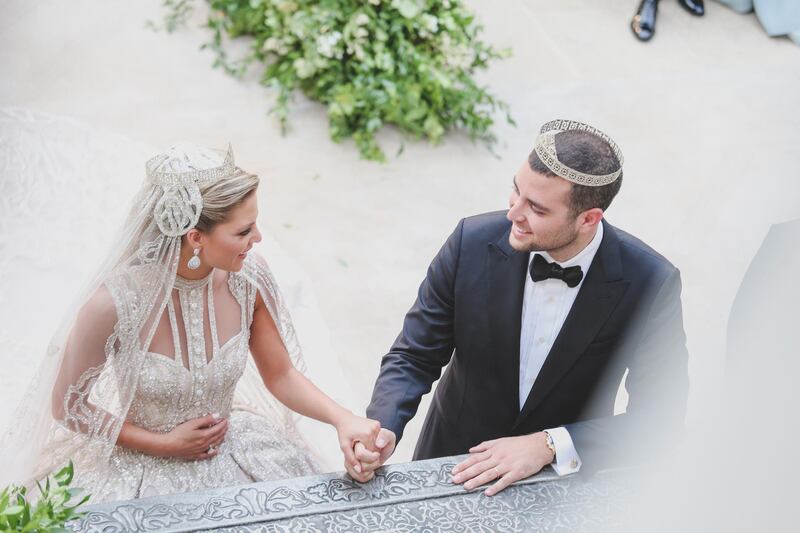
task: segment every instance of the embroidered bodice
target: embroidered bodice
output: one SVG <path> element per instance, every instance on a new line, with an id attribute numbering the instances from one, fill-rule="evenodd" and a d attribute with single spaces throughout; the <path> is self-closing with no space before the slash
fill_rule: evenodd
<path id="1" fill-rule="evenodd" d="M 195 282 L 176 277 L 173 298 L 168 299 L 166 315 L 169 328 L 160 328 L 156 334 L 171 336 L 172 354 L 160 353 L 151 349 L 146 355 L 138 388 L 127 419 L 140 427 L 155 431 L 164 432 L 189 419 L 217 413 L 225 417 L 229 414 L 236 384 L 244 371 L 248 355 L 249 332 L 252 312 L 247 313 L 255 304 L 255 291 L 252 285 L 237 282 L 235 273 L 229 274 L 228 283 L 222 283 L 220 288 L 214 287 L 215 273 Z M 214 296 L 222 290 L 229 290 L 239 309 L 233 309 L 228 303 L 224 306 L 227 312 L 236 311 L 239 319 L 239 330 L 220 344 L 220 333 L 217 321 L 217 307 Z"/>
<path id="2" fill-rule="evenodd" d="M 233 404 L 234 394 L 248 363 L 250 332 L 258 290 L 239 273 L 213 272 L 206 278 L 194 281 L 177 278 L 149 348 L 145 353 L 137 387 L 126 420 L 150 431 L 166 433 L 183 422 L 216 413 L 229 421 L 229 428 L 215 455 L 207 459 L 195 460 L 150 455 L 117 445 L 110 457 L 109 469 L 85 467 L 76 472 L 76 482 L 91 491 L 93 502 L 168 494 L 248 483 L 253 481 L 301 476 L 317 471 L 318 467 L 299 434 L 250 409 L 238 409 Z M 127 310 L 138 303 L 121 288 L 124 284 L 112 282 L 110 287 L 120 319 L 125 320 Z M 142 273 L 131 273 L 140 279 Z"/>

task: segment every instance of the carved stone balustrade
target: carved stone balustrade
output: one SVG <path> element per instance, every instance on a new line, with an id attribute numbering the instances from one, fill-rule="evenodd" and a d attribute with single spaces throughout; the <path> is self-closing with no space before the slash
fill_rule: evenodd
<path id="1" fill-rule="evenodd" d="M 440 532 L 463 531 L 485 532 L 540 531 L 613 531 L 631 491 L 623 473 L 607 472 L 584 478 L 579 475 L 560 478 L 548 467 L 539 474 L 517 483 L 494 497 L 486 497 L 481 490 L 469 492 L 451 482 L 451 470 L 462 457 L 449 457 L 387 466 L 380 470 L 370 483 L 360 484 L 338 473 L 266 482 L 206 491 L 86 506 L 87 516 L 69 525 L 75 532 L 185 532 L 189 531 L 274 532 Z"/>

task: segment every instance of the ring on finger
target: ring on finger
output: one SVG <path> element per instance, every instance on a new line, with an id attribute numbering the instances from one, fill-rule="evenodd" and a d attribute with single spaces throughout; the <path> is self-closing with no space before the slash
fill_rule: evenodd
<path id="1" fill-rule="evenodd" d="M 206 453 L 210 454 L 216 452 L 217 449 L 215 445 L 210 445 L 207 450 Z"/>

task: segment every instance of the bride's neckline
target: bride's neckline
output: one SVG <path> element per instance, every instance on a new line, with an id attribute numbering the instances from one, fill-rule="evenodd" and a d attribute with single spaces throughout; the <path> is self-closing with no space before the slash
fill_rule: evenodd
<path id="1" fill-rule="evenodd" d="M 215 270 L 213 269 L 206 277 L 195 280 L 184 278 L 176 274 L 174 285 L 174 288 L 179 291 L 188 291 L 207 286 L 212 280 Z"/>

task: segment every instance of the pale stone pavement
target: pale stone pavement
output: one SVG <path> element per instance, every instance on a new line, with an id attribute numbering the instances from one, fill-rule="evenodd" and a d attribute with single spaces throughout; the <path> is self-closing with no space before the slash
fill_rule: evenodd
<path id="1" fill-rule="evenodd" d="M 649 44 L 638 43 L 627 28 L 636 0 L 519 0 L 470 2 L 486 27 L 485 38 L 500 47 L 512 46 L 514 55 L 481 76 L 509 104 L 518 127 L 498 124 L 497 158 L 460 135 L 450 135 L 439 148 L 408 141 L 403 155 L 382 165 L 359 160 L 352 142 L 336 145 L 329 140 L 324 109 L 298 95 L 291 116 L 292 132 L 283 138 L 272 118 L 266 116 L 273 95 L 252 78 L 240 82 L 211 67 L 210 53 L 197 51 L 208 35 L 197 16 L 191 28 L 169 35 L 145 29 L 145 20 L 158 18 L 160 1 L 4 1 L 0 8 L 0 106 L 14 105 L 71 117 L 159 148 L 185 138 L 216 147 L 232 141 L 239 164 L 262 175 L 262 225 L 308 274 L 359 410 L 366 407 L 380 359 L 394 339 L 431 258 L 462 216 L 505 207 L 512 175 L 527 156 L 540 123 L 553 118 L 575 118 L 596 125 L 616 138 L 626 157 L 624 186 L 608 214 L 608 220 L 643 239 L 682 269 L 684 310 L 689 340 L 693 403 L 721 374 L 727 313 L 744 270 L 770 224 L 799 216 L 797 170 L 800 166 L 800 49 L 786 39 L 767 38 L 754 16 L 742 16 L 710 1 L 706 18 L 692 18 L 674 2 L 662 1 L 657 34 Z M 38 353 L 26 361 L 8 360 L 1 348 L 0 406 L 12 406 Z M 60 300 L 38 305 L 28 301 L 18 312 L 53 324 L 66 304 Z M 408 460 L 422 420 L 420 415 L 411 424 L 394 461 Z M 401 137 L 390 131 L 381 136 L 388 153 L 396 152 Z"/>

